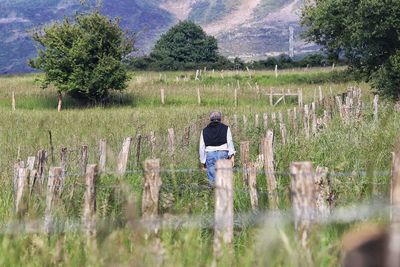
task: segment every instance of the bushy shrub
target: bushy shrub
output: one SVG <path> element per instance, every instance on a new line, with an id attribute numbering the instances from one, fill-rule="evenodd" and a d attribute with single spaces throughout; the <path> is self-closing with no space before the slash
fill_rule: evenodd
<path id="1" fill-rule="evenodd" d="M 62 23 L 57 22 L 33 33 L 33 38 L 39 45 L 37 58 L 30 60 L 30 65 L 45 72 L 44 78 L 41 82 L 44 88 L 52 84 L 61 92 L 65 92 L 83 102 L 95 102 L 107 100 L 110 90 L 123 90 L 129 78 L 126 66 L 122 61 L 131 53 L 134 47 L 134 41 L 133 36 L 129 37 L 119 26 L 118 20 L 111 20 L 96 11 L 89 14 L 77 14 L 72 21 L 66 17 Z"/>

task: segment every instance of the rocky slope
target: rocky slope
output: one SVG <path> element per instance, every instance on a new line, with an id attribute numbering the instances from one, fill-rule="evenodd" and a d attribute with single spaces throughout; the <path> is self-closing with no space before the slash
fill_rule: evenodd
<path id="1" fill-rule="evenodd" d="M 170 27 L 180 20 L 190 19 L 200 24 L 208 33 L 217 37 L 221 53 L 230 57 L 238 56 L 248 60 L 288 52 L 288 42 L 289 26 L 293 26 L 295 30 L 296 53 L 300 53 L 315 49 L 312 45 L 307 45 L 300 41 L 299 10 L 303 0 L 103 0 L 101 11 L 111 17 L 120 17 L 122 27 L 139 33 L 137 45 L 141 54 L 148 53 L 158 37 Z M 87 0 L 87 6 L 81 6 L 78 0 L 0 0 L 0 73 L 7 73 L 22 72 L 30 70 L 26 63 L 28 59 L 35 56 L 35 44 L 30 40 L 29 30 L 61 19 L 65 16 L 71 16 L 74 12 L 86 10 L 96 5 L 94 0 Z"/>

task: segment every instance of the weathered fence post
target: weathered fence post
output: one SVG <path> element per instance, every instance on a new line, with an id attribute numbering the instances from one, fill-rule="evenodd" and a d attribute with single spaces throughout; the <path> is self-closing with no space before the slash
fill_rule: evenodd
<path id="1" fill-rule="evenodd" d="M 197 99 L 198 105 L 201 105 L 201 99 L 200 90 L 197 86 L 196 90 L 197 88 Z"/>
<path id="2" fill-rule="evenodd" d="M 40 150 L 37 152 L 38 164 L 38 176 L 37 174 L 38 182 L 41 184 L 39 185 L 43 185 L 45 176 L 45 168 L 47 161 L 47 159 L 48 155 L 46 150 Z"/>
<path id="3" fill-rule="evenodd" d="M 141 167 L 140 166 L 140 161 L 141 145 L 141 141 L 142 137 L 141 134 L 138 134 L 136 137 L 137 144 L 136 149 L 136 158 L 137 168 Z"/>
<path id="4" fill-rule="evenodd" d="M 315 193 L 314 174 L 313 167 L 311 162 L 293 162 L 290 167 L 290 172 L 292 177 L 291 182 L 291 198 L 295 224 L 295 228 L 299 236 L 301 243 L 304 248 L 308 248 L 308 241 L 313 219 L 315 214 Z"/>
<path id="5" fill-rule="evenodd" d="M 298 105 L 299 107 L 303 107 L 303 97 L 302 90 L 300 89 L 298 89 Z"/>
<path id="6" fill-rule="evenodd" d="M 160 172 L 160 159 L 154 159 L 152 160 L 146 160 L 144 163 L 144 188 L 142 200 L 142 215 L 143 219 L 148 220 L 152 220 L 157 218 L 158 214 L 159 193 L 162 183 Z M 151 235 L 159 235 L 159 224 L 154 222 L 154 227 L 152 231 L 151 230 Z"/>
<path id="7" fill-rule="evenodd" d="M 277 187 L 277 183 L 275 175 L 274 165 L 273 144 L 274 135 L 272 130 L 268 130 L 265 138 L 262 139 L 262 152 L 264 159 L 264 170 L 267 181 L 268 189 L 268 197 L 269 205 L 271 209 L 277 209 L 279 200 L 278 196 Z"/>
<path id="8" fill-rule="evenodd" d="M 246 115 L 243 115 L 243 128 L 246 129 L 247 127 L 247 119 Z"/>
<path id="9" fill-rule="evenodd" d="M 30 171 L 34 170 L 35 167 L 36 157 L 34 156 L 30 157 L 28 157 L 26 166 Z"/>
<path id="10" fill-rule="evenodd" d="M 258 197 L 257 188 L 256 184 L 257 184 L 256 178 L 257 174 L 257 169 L 255 165 L 256 164 L 250 163 L 252 164 L 249 164 L 247 169 L 248 175 L 248 183 L 250 199 L 250 200 L 253 212 L 254 211 L 258 209 Z"/>
<path id="11" fill-rule="evenodd" d="M 46 234 L 50 234 L 50 233 L 54 232 L 54 225 L 53 210 L 59 199 L 60 194 L 63 184 L 63 180 L 61 179 L 61 175 L 62 169 L 59 167 L 51 167 L 49 171 L 48 184 L 47 188 L 46 201 L 45 217 L 44 224 L 44 230 Z"/>
<path id="12" fill-rule="evenodd" d="M 99 144 L 99 159 L 98 172 L 101 173 L 105 172 L 106 170 L 106 166 L 107 148 L 107 143 L 106 139 L 100 139 Z"/>
<path id="13" fill-rule="evenodd" d="M 18 217 L 22 217 L 26 212 L 28 209 L 28 201 L 27 197 L 28 189 L 28 180 L 29 174 L 30 172 L 28 168 L 20 167 L 18 169 L 17 182 L 17 186 L 15 202 L 15 210 Z"/>
<path id="14" fill-rule="evenodd" d="M 118 157 L 117 166 L 117 170 L 116 172 L 118 176 L 122 176 L 124 175 L 126 171 L 128 158 L 132 139 L 133 138 L 129 137 L 124 140 L 123 145 Z"/>
<path id="15" fill-rule="evenodd" d="M 317 121 L 316 108 L 316 104 L 317 103 L 313 102 L 311 104 L 311 110 L 312 128 L 312 132 L 313 136 L 316 136 L 317 134 Z"/>
<path id="16" fill-rule="evenodd" d="M 160 91 L 161 104 L 164 105 L 165 103 L 165 92 L 164 88 L 161 88 Z"/>
<path id="17" fill-rule="evenodd" d="M 16 109 L 16 105 L 15 94 L 13 90 L 12 93 L 12 111 L 15 111 Z"/>
<path id="18" fill-rule="evenodd" d="M 374 97 L 373 103 L 374 113 L 373 112 L 374 116 L 374 121 L 377 122 L 378 120 L 378 116 L 379 100 L 379 95 L 376 94 Z"/>
<path id="19" fill-rule="evenodd" d="M 268 114 L 267 113 L 263 113 L 263 121 L 264 129 L 267 129 L 268 127 Z"/>
<path id="20" fill-rule="evenodd" d="M 149 140 L 151 148 L 151 154 L 153 158 L 155 156 L 156 140 L 156 139 L 154 131 L 151 131 L 149 135 Z"/>
<path id="21" fill-rule="evenodd" d="M 68 152 L 67 148 L 63 147 L 65 148 L 61 148 L 60 157 L 60 164 L 61 170 L 62 168 L 61 175 L 62 179 L 66 178 L 65 177 L 66 170 L 67 164 L 67 152 Z"/>
<path id="22" fill-rule="evenodd" d="M 83 145 L 81 148 L 81 154 L 80 158 L 81 168 L 81 176 L 84 177 L 86 172 L 86 167 L 88 163 L 88 147 L 87 145 Z"/>
<path id="23" fill-rule="evenodd" d="M 329 216 L 331 208 L 330 197 L 330 186 L 328 178 L 328 168 L 324 167 L 317 166 L 314 178 L 314 182 L 316 187 L 316 200 L 315 198 L 316 205 L 316 209 L 318 213 L 319 216 L 323 219 L 324 219 L 328 216 Z"/>
<path id="24" fill-rule="evenodd" d="M 227 160 L 219 160 L 216 164 L 216 174 L 215 195 L 214 238 L 214 257 L 216 260 L 222 256 L 225 250 L 231 251 L 231 247 L 233 240 L 233 170 L 231 161 Z"/>
<path id="25" fill-rule="evenodd" d="M 392 166 L 391 186 L 390 193 L 391 215 L 391 221 L 390 232 L 387 251 L 387 267 L 393 267 L 400 266 L 400 152 L 398 151 L 392 154 L 393 155 Z"/>
<path id="26" fill-rule="evenodd" d="M 85 184 L 86 188 L 84 199 L 83 223 L 84 227 L 84 231 L 87 236 L 92 237 L 96 235 L 96 181 L 98 170 L 97 165 L 93 164 L 89 164 L 86 168 Z"/>
<path id="27" fill-rule="evenodd" d="M 62 95 L 60 91 L 58 94 L 58 100 L 57 111 L 60 112 L 61 112 L 62 106 Z"/>
<path id="28" fill-rule="evenodd" d="M 304 106 L 304 125 L 305 137 L 308 138 L 310 137 L 310 122 L 309 109 L 307 104 L 305 105 Z"/>
<path id="29" fill-rule="evenodd" d="M 242 176 L 244 184 L 247 185 L 248 183 L 248 170 L 247 170 L 250 159 L 250 142 L 248 141 L 242 141 L 244 142 L 240 142 L 240 159 L 242 166 L 243 176 Z"/>
<path id="30" fill-rule="evenodd" d="M 171 156 L 174 156 L 175 152 L 175 135 L 174 130 L 173 128 L 169 128 L 168 131 L 168 149 Z"/>
<path id="31" fill-rule="evenodd" d="M 280 127 L 281 139 L 283 145 L 286 145 L 287 141 L 287 134 L 286 125 L 284 123 L 280 123 Z"/>

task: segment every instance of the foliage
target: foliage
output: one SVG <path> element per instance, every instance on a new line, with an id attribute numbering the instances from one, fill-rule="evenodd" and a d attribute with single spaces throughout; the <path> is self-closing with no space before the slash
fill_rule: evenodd
<path id="1" fill-rule="evenodd" d="M 396 97 L 400 93 L 399 72 L 397 61 L 397 55 L 400 50 L 400 1 L 361 0 L 357 1 L 347 0 L 319 0 L 314 4 L 308 5 L 303 9 L 302 20 L 303 25 L 308 28 L 305 35 L 308 41 L 312 41 L 324 46 L 327 52 L 337 58 L 343 54 L 347 58 L 352 69 L 362 78 L 372 81 L 372 83 L 378 91 L 384 94 Z"/>
<path id="2" fill-rule="evenodd" d="M 40 46 L 38 53 L 38 57 L 30 61 L 30 66 L 44 71 L 45 75 L 42 81 L 42 86 L 47 87 L 53 83 L 60 92 L 65 92 L 74 97 L 85 102 L 91 102 L 104 101 L 109 95 L 109 90 L 122 90 L 126 87 L 126 83 L 129 79 L 127 68 L 122 62 L 132 51 L 134 42 L 133 37 L 129 37 L 120 29 L 118 20 L 111 20 L 96 11 L 89 14 L 76 14 L 73 21 L 67 18 L 61 23 L 55 23 L 33 33 L 33 38 Z"/>
<path id="3" fill-rule="evenodd" d="M 217 40 L 213 37 L 206 34 L 201 27 L 190 21 L 182 21 L 173 27 L 158 40 L 150 56 L 152 60 L 153 69 L 166 70 L 173 70 L 192 69 L 196 68 L 200 65 L 215 64 L 218 60 L 218 49 Z"/>

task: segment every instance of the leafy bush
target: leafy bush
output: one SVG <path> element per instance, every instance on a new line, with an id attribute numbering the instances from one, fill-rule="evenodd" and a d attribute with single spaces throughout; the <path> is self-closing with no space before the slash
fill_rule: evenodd
<path id="1" fill-rule="evenodd" d="M 73 21 L 67 18 L 61 23 L 55 23 L 33 33 L 33 39 L 40 45 L 37 58 L 30 60 L 30 66 L 44 71 L 45 75 L 41 85 L 45 88 L 53 83 L 60 93 L 65 92 L 73 97 L 85 102 L 91 102 L 104 101 L 108 96 L 110 90 L 122 90 L 126 87 L 126 83 L 129 79 L 126 66 L 122 62 L 132 51 L 134 47 L 133 36 L 129 37 L 123 32 L 119 26 L 118 20 L 111 20 L 96 11 L 89 14 L 76 14 Z"/>
<path id="2" fill-rule="evenodd" d="M 208 35 L 203 31 L 201 27 L 190 21 L 182 21 L 173 27 L 158 40 L 150 56 L 152 60 L 149 68 L 161 70 L 169 70 L 192 69 L 202 65 L 213 64 L 217 62 L 219 57 L 217 51 L 218 50 L 217 41 L 214 37 Z"/>

